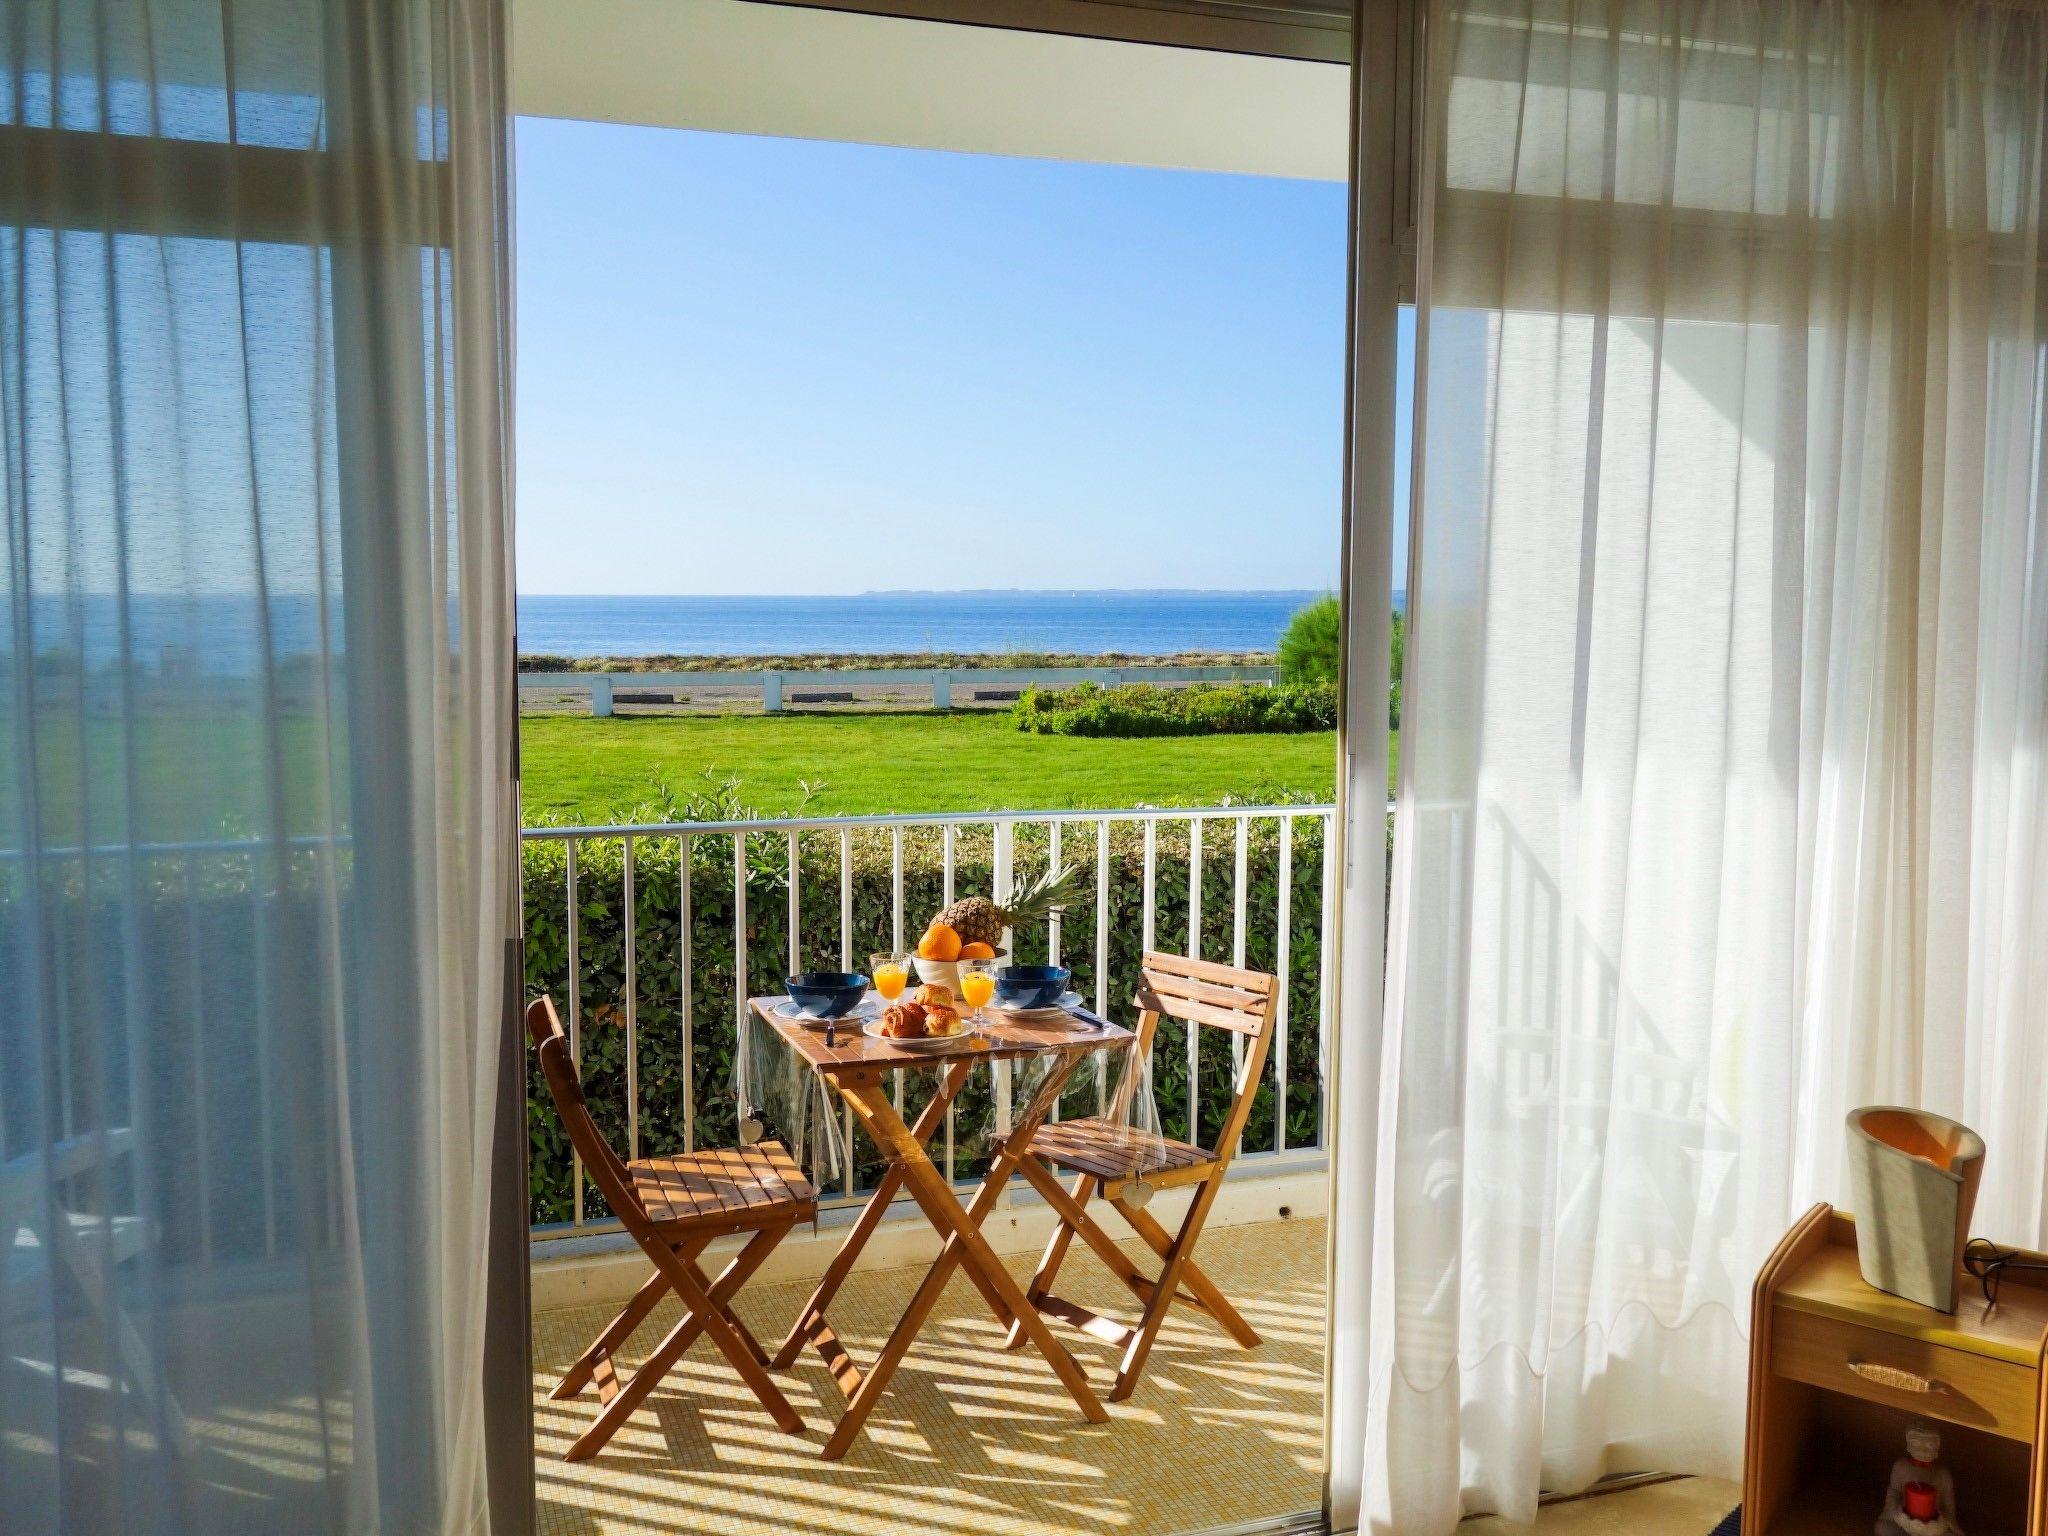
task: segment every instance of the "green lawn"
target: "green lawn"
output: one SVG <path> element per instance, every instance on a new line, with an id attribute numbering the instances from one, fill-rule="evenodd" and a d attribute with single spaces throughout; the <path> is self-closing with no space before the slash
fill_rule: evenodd
<path id="1" fill-rule="evenodd" d="M 1038 736 L 1017 731 L 1006 712 L 612 717 L 532 715 L 522 721 L 523 796 L 526 819 L 592 823 L 620 819 L 660 797 L 661 783 L 679 798 L 704 785 L 704 775 L 738 778 L 742 802 L 761 814 L 789 814 L 807 801 L 809 814 L 1122 807 L 1138 804 L 1196 804 L 1287 796 L 1326 799 L 1334 795 L 1334 733 L 1105 740 Z"/>
<path id="2" fill-rule="evenodd" d="M 713 779 L 736 778 L 740 804 L 759 814 L 789 814 L 805 803 L 805 780 L 814 787 L 807 809 L 819 815 L 999 809 L 1083 809 L 1333 796 L 1335 747 L 1332 733 L 1107 740 L 1034 735 L 1015 731 L 1006 712 L 621 716 L 529 715 L 522 719 L 523 794 L 526 819 L 593 824 L 661 810 L 662 785 L 683 802 Z M 268 823 L 270 804 L 264 770 L 269 738 L 244 714 L 204 711 L 151 716 L 135 737 L 133 832 L 144 841 L 248 835 Z M 125 738 L 116 720 L 96 717 L 41 735 L 43 825 L 52 841 L 119 836 L 127 826 Z M 329 824 L 328 799 L 347 794 L 344 762 L 329 775 L 325 745 L 310 720 L 292 716 L 281 727 L 284 815 L 291 831 L 314 831 Z M 0 808 L 17 811 L 14 744 L 0 731 Z M 90 798 L 77 798 L 81 752 L 89 764 Z"/>

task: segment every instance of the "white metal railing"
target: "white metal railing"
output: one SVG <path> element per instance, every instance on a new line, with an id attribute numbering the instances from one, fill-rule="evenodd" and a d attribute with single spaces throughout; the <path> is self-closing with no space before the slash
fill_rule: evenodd
<path id="1" fill-rule="evenodd" d="M 579 1060 L 585 1022 L 585 936 L 576 898 L 585 848 L 608 841 L 626 845 L 619 872 L 624 953 L 618 1006 L 624 1039 L 626 1136 L 630 1156 L 694 1149 L 698 1145 L 697 1054 L 712 1031 L 734 1042 L 733 1060 L 742 1071 L 748 968 L 749 839 L 782 837 L 789 855 L 790 969 L 800 969 L 797 937 L 808 891 L 796 841 L 802 834 L 832 834 L 838 843 L 838 957 L 843 968 L 854 969 L 854 839 L 861 833 L 886 832 L 890 846 L 888 945 L 906 948 L 906 833 L 935 828 L 942 842 L 942 901 L 954 900 L 963 832 L 989 830 L 993 893 L 1009 894 L 1019 830 L 1044 832 L 1043 851 L 1050 862 L 1092 841 L 1095 866 L 1092 924 L 1076 910 L 1051 918 L 1047 957 L 1057 964 L 1085 955 L 1092 959 L 1092 1003 L 1107 1016 L 1125 1011 L 1130 997 L 1113 989 L 1110 965 L 1113 902 L 1112 831 L 1119 826 L 1139 827 L 1143 840 L 1140 930 L 1148 947 L 1156 937 L 1162 826 L 1186 826 L 1190 953 L 1201 957 L 1201 918 L 1210 898 L 1204 854 L 1213 833 L 1231 838 L 1229 960 L 1243 965 L 1253 921 L 1250 851 L 1261 829 L 1269 829 L 1275 869 L 1273 968 L 1288 979 L 1299 962 L 1291 941 L 1298 828 L 1309 823 L 1321 831 L 1319 954 L 1314 984 L 1319 1062 L 1334 1006 L 1331 954 L 1336 931 L 1331 804 L 793 818 L 523 829 L 521 843 L 563 843 L 568 1027 Z M 679 921 L 677 1042 L 683 1064 L 680 1145 L 650 1145 L 643 1133 L 639 1048 L 645 992 L 639 917 L 651 899 L 673 900 Z M 640 888 L 633 848 L 662 838 L 676 841 L 681 870 L 689 871 L 694 844 L 707 838 L 731 844 L 733 995 L 712 1019 L 697 1017 L 695 886 L 689 877 L 659 895 Z M 33 858 L 63 862 L 137 858 L 178 863 L 196 890 L 198 860 L 344 850 L 349 839 L 309 835 L 285 839 L 225 838 L 36 848 Z M 1291 987 L 1282 986 L 1270 1069 L 1274 1086 L 1274 1131 L 1269 1145 L 1242 1148 L 1233 1168 L 1249 1174 L 1320 1153 L 1328 1089 L 1318 1078 L 1318 1137 L 1300 1146 L 1288 1140 Z M 254 1203 L 262 1255 L 275 1258 L 290 1235 L 281 1230 L 271 1146 L 274 1023 L 265 1016 L 252 1031 L 251 1112 L 261 1127 L 263 1174 Z M 217 1245 L 216 1218 L 233 1203 L 213 1188 L 206 1128 L 213 1106 L 195 1011 L 191 1091 L 196 1249 L 210 1261 Z M 572 1220 L 534 1228 L 535 1238 L 569 1237 L 617 1227 L 608 1219 L 587 1219 L 583 1171 L 574 1165 Z M 1200 1120 L 1198 1045 L 1190 1039 L 1186 1123 L 1165 1125 L 1168 1134 L 1192 1133 Z M 862 1196 L 850 1159 L 846 1179 L 827 1204 L 854 1204 Z M 955 1108 L 944 1129 L 943 1163 L 956 1181 Z M 0 869 L 31 859 L 29 849 L 0 849 Z M 252 887 L 252 918 L 259 931 L 270 918 Z M 744 1105 L 746 1084 L 730 1084 L 735 1111 Z"/>
<path id="2" fill-rule="evenodd" d="M 681 1059 L 680 1146 L 650 1149 L 665 1152 L 694 1150 L 702 1106 L 696 1102 L 697 1058 L 710 1030 L 732 1030 L 734 1115 L 746 1109 L 745 1050 L 749 986 L 749 840 L 780 836 L 786 842 L 789 970 L 802 970 L 801 920 L 806 894 L 799 840 L 804 834 L 837 834 L 838 960 L 842 969 L 859 969 L 854 951 L 854 839 L 857 832 L 887 832 L 890 846 L 889 943 L 905 948 L 905 833 L 935 828 L 940 838 L 942 900 L 953 901 L 962 829 L 989 829 L 993 893 L 999 900 L 1011 892 L 1018 831 L 1044 829 L 1046 856 L 1056 864 L 1072 832 L 1093 829 L 1095 876 L 1092 954 L 1093 1006 L 1107 1016 L 1126 1002 L 1111 991 L 1112 828 L 1134 824 L 1142 834 L 1140 920 L 1144 948 L 1156 948 L 1161 826 L 1187 826 L 1187 953 L 1200 959 L 1207 878 L 1204 850 L 1212 830 L 1232 838 L 1229 959 L 1244 965 L 1251 922 L 1251 849 L 1258 828 L 1270 826 L 1276 863 L 1274 968 L 1287 984 L 1296 961 L 1291 940 L 1298 827 L 1311 822 L 1319 831 L 1320 938 L 1315 985 L 1319 1063 L 1334 1004 L 1332 955 L 1336 917 L 1333 805 L 1302 805 L 777 818 L 728 821 L 527 828 L 524 843 L 563 843 L 567 1028 L 572 1052 L 581 1062 L 586 977 L 579 889 L 584 851 L 594 842 L 623 844 L 620 871 L 622 994 L 616 1006 L 623 1033 L 625 1120 L 629 1158 L 643 1148 L 639 1069 L 641 1006 L 640 904 L 648 898 L 635 888 L 635 849 L 654 840 L 674 840 L 680 877 L 672 894 L 679 925 L 676 1030 Z M 705 838 L 730 842 L 732 989 L 716 1021 L 696 1017 L 693 983 L 699 963 L 693 906 L 693 853 Z M 1317 1139 L 1305 1146 L 1291 1145 L 1288 1134 L 1291 985 L 1282 984 L 1271 1059 L 1274 1128 L 1271 1146 L 1243 1148 L 1235 1166 L 1251 1174 L 1270 1161 L 1320 1151 L 1328 1087 L 1318 1079 Z M 535 1226 L 535 1238 L 571 1237 L 616 1226 L 586 1212 L 584 1171 L 572 1155 L 573 1202 L 570 1221 Z M 1188 1093 L 1181 1124 L 1166 1124 L 1165 1132 L 1199 1140 L 1200 1032 L 1188 1029 Z M 1073 955 L 1073 911 L 1050 920 L 1046 951 L 1055 964 Z M 942 1156 L 949 1177 L 957 1180 L 954 1107 L 948 1115 Z M 826 1203 L 847 1204 L 861 1198 L 851 1159 L 843 1185 Z M 997 1084 L 995 1114 L 1000 1124 L 1004 1105 Z M 1243 1043 L 1232 1041 L 1233 1065 Z"/>

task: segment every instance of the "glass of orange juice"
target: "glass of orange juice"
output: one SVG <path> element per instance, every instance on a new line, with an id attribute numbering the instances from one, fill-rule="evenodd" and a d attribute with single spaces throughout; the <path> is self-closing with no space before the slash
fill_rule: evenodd
<path id="1" fill-rule="evenodd" d="M 907 954 L 901 951 L 875 952 L 871 957 L 870 975 L 876 990 L 886 1001 L 898 999 L 906 987 L 910 972 L 910 962 Z"/>
<path id="2" fill-rule="evenodd" d="M 996 962 L 991 959 L 968 959 L 958 962 L 958 967 L 963 1001 L 972 1009 L 977 1020 L 981 1019 L 981 1010 L 994 998 Z"/>

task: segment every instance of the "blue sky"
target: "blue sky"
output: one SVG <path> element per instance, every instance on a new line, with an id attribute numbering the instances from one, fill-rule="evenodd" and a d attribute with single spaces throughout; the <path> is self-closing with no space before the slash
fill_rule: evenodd
<path id="1" fill-rule="evenodd" d="M 1345 195 L 1340 185 L 522 118 L 517 140 L 519 589 L 532 593 L 738 593 L 980 587 L 1313 588 L 1336 582 L 1343 398 Z"/>

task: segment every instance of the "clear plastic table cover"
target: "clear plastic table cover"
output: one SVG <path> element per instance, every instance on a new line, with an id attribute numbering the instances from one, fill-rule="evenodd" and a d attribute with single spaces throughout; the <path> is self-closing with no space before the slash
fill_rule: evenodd
<path id="1" fill-rule="evenodd" d="M 1070 1048 L 1050 1048 L 1000 1060 L 977 1059 L 972 1071 L 987 1075 L 987 1092 L 976 1096 L 972 1077 L 955 1103 L 952 1155 L 961 1162 L 987 1157 L 1012 1128 L 1032 1115 L 1051 1118 L 1051 1095 L 1059 1094 L 1063 1120 L 1087 1119 L 1092 1147 L 1118 1150 L 1137 1178 L 1172 1161 L 1169 1143 L 1162 1137 L 1149 1056 L 1139 1051 L 1135 1034 L 1103 1044 L 1078 1031 Z M 853 1126 L 830 1079 L 804 1059 L 775 1026 L 750 1007 L 741 1055 L 741 1136 L 745 1142 L 771 1138 L 784 1144 L 822 1190 L 844 1188 L 849 1168 L 875 1163 L 877 1152 Z M 957 1053 L 938 1053 L 900 1067 L 901 1091 L 894 1094 L 908 1124 L 937 1089 L 939 1076 L 959 1062 Z M 1071 1071 L 1061 1081 L 1057 1069 L 1078 1054 Z M 860 1021 L 847 1020 L 837 1028 L 860 1030 Z"/>

